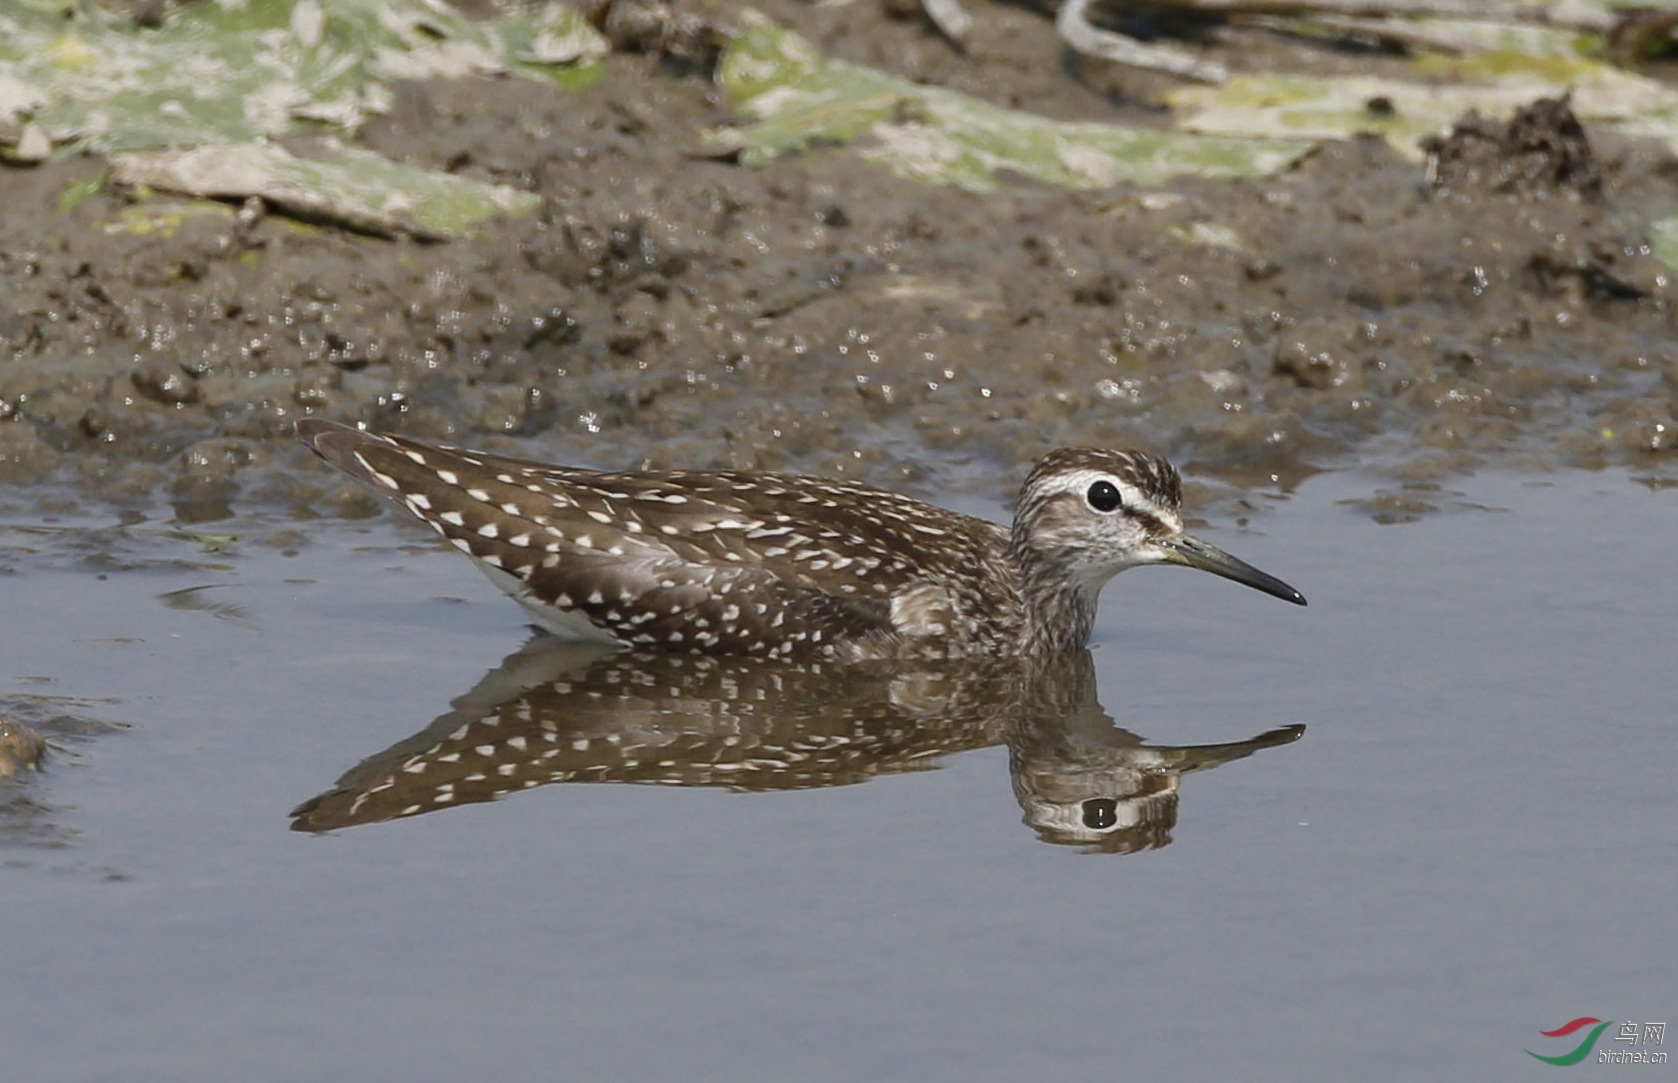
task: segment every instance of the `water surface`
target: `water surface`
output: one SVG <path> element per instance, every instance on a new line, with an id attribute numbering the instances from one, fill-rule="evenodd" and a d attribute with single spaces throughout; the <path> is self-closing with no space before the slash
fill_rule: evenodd
<path id="1" fill-rule="evenodd" d="M 1447 510 L 1404 525 L 1378 526 L 1354 505 L 1368 478 L 1323 476 L 1254 521 L 1262 533 L 1208 528 L 1207 537 L 1304 590 L 1306 610 L 1182 569 L 1128 572 L 1107 590 L 1094 653 L 1093 711 L 1158 747 L 1229 743 L 1302 722 L 1300 739 L 1177 779 L 1174 821 L 1156 846 L 1122 855 L 1045 842 L 1023 822 L 1003 731 L 927 771 L 889 771 L 861 784 L 744 794 L 713 787 L 548 784 L 504 799 L 320 834 L 291 831 L 287 813 L 366 757 L 421 731 L 525 642 L 521 615 L 466 564 L 387 521 L 310 524 L 311 542 L 292 553 L 248 542 L 220 557 L 166 539 L 134 543 L 141 553 L 218 563 L 99 568 L 55 555 L 56 541 L 6 532 L 6 545 L 37 548 L 4 583 L 10 624 L 0 694 L 76 696 L 76 710 L 130 727 L 100 738 L 72 739 L 28 788 L 62 843 L 0 850 L 7 925 L 0 1038 L 17 1079 L 543 1078 L 728 1080 L 980 1080 L 1084 1074 L 1292 1080 L 1423 1079 L 1452 1064 L 1471 1079 L 1530 1078 L 1566 1042 L 1538 1035 L 1578 1016 L 1662 1022 L 1673 1012 L 1672 862 L 1678 827 L 1672 768 L 1672 553 L 1678 496 L 1609 473 L 1475 477 L 1431 498 Z"/>

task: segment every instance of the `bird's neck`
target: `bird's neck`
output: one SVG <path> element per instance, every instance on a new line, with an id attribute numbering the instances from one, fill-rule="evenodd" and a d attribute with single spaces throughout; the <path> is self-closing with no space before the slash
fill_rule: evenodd
<path id="1" fill-rule="evenodd" d="M 1027 627 L 1022 646 L 1028 653 L 1051 653 L 1080 650 L 1086 646 L 1093 626 L 1100 585 L 1087 584 L 1058 563 L 1017 543 L 1010 547 L 1021 574 L 1020 587 L 1026 613 Z"/>

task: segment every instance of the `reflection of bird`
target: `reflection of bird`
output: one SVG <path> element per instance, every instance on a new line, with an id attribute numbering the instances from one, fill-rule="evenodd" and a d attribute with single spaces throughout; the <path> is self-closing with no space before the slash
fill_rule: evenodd
<path id="1" fill-rule="evenodd" d="M 789 665 L 765 659 L 637 653 L 562 642 L 540 635 L 511 656 L 426 729 L 351 768 L 332 789 L 301 804 L 292 813 L 296 830 L 321 831 L 458 807 L 557 782 L 632 782 L 767 791 L 850 785 L 883 774 L 930 768 L 941 755 L 996 744 L 1027 690 L 1054 685 L 1063 662 L 1087 658 L 1087 652 L 1058 656 L 1041 667 L 1000 662 L 957 662 L 923 670 L 879 663 L 853 666 Z"/>
<path id="2" fill-rule="evenodd" d="M 456 808 L 553 783 L 614 782 L 779 791 L 851 785 L 882 775 L 930 769 L 944 756 L 1007 742 L 1014 789 L 1028 824 L 1047 840 L 1124 853 L 1167 844 L 1176 818 L 1179 773 L 1208 768 L 1299 737 L 1304 727 L 1290 727 L 1235 744 L 1180 748 L 1152 746 L 1114 724 L 1095 700 L 1096 682 L 1090 652 L 929 664 L 790 665 L 763 659 L 640 653 L 534 637 L 425 729 L 356 765 L 329 789 L 292 810 L 294 830 L 319 832 Z"/>
<path id="3" fill-rule="evenodd" d="M 1089 638 L 1100 588 L 1117 572 L 1138 564 L 1175 563 L 1207 570 L 1302 605 L 1299 591 L 1182 531 L 1179 475 L 1167 461 L 1132 451 L 1059 449 L 1040 459 L 1024 484 L 1012 529 L 875 488 L 788 474 L 734 472 L 604 473 L 437 447 L 310 418 L 298 423 L 298 435 L 323 458 L 405 507 L 465 552 L 547 630 L 572 638 L 667 651 L 847 661 L 881 658 L 947 658 L 1076 650 Z"/>

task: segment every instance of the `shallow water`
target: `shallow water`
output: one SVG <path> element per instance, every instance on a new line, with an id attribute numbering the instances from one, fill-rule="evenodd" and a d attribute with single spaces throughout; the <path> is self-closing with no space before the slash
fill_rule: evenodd
<path id="1" fill-rule="evenodd" d="M 1573 1042 L 1538 1035 L 1576 1017 L 1664 1022 L 1678 953 L 1668 932 L 1678 800 L 1672 781 L 1672 557 L 1678 495 L 1608 473 L 1474 477 L 1432 497 L 1446 512 L 1383 527 L 1352 505 L 1372 484 L 1355 474 L 1317 477 L 1255 521 L 1262 534 L 1211 528 L 1205 536 L 1305 591 L 1307 610 L 1179 569 L 1133 571 L 1109 588 L 1096 638 L 1094 710 L 1157 746 L 1236 742 L 1298 722 L 1299 740 L 1181 778 L 1168 844 L 1123 856 L 1048 844 L 1020 820 L 1004 727 L 932 771 L 892 772 L 858 785 L 742 795 L 714 788 L 568 784 L 318 836 L 289 830 L 288 812 L 365 758 L 425 728 L 525 642 L 521 615 L 461 560 L 380 519 L 364 526 L 320 523 L 296 554 L 252 544 L 189 568 L 181 541 L 135 542 L 158 566 L 121 571 L 54 557 L 60 542 L 6 531 L 0 543 L 39 549 L 4 584 L 11 623 L 0 694 L 77 696 L 77 709 L 130 727 L 102 738 L 63 738 L 46 772 L 25 782 L 55 843 L 0 849 L 9 935 L 0 976 L 7 1069 L 19 1079 L 509 1078 L 763 1080 L 998 1079 L 1112 1071 L 1251 1080 L 1417 1079 L 1451 1063 L 1472 1079 L 1525 1078 Z"/>

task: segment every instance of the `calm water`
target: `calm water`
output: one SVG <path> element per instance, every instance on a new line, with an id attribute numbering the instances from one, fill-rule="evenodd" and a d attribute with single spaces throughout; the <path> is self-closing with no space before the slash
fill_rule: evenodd
<path id="1" fill-rule="evenodd" d="M 1377 526 L 1343 501 L 1369 491 L 1367 478 L 1321 477 L 1256 522 L 1263 534 L 1208 529 L 1205 535 L 1305 591 L 1307 610 L 1180 569 L 1129 572 L 1107 590 L 1092 689 L 1062 712 L 1070 727 L 1031 746 L 1015 709 L 980 719 L 936 771 L 888 771 L 863 784 L 756 794 L 669 786 L 547 785 L 504 799 L 315 835 L 291 830 L 287 813 L 362 760 L 427 728 L 525 641 L 520 614 L 455 554 L 419 547 L 391 521 L 312 528 L 317 540 L 294 555 L 248 544 L 218 568 L 90 569 L 52 558 L 53 538 L 0 533 L 0 544 L 48 550 L 2 582 L 8 621 L 0 694 L 81 697 L 75 709 L 131 728 L 76 742 L 27 788 L 63 845 L 0 848 L 4 916 L 0 1038 L 9 1079 L 288 1081 L 303 1079 L 971 1080 L 1157 1074 L 1186 1080 L 1525 1079 L 1556 1072 L 1522 1052 L 1563 1053 L 1576 1041 L 1539 1035 L 1577 1016 L 1659 1023 L 1678 1013 L 1678 949 L 1671 925 L 1678 815 L 1673 726 L 1678 496 L 1605 474 L 1468 479 L 1445 512 L 1408 525 Z M 1305 735 L 1238 760 L 1166 780 L 1156 847 L 1122 855 L 1048 843 L 1021 821 L 1020 772 L 1117 726 L 1162 749 L 1243 741 L 1297 722 Z M 888 683 L 855 699 L 894 726 L 944 693 L 921 682 Z M 140 554 L 193 557 L 191 546 L 136 542 Z"/>

